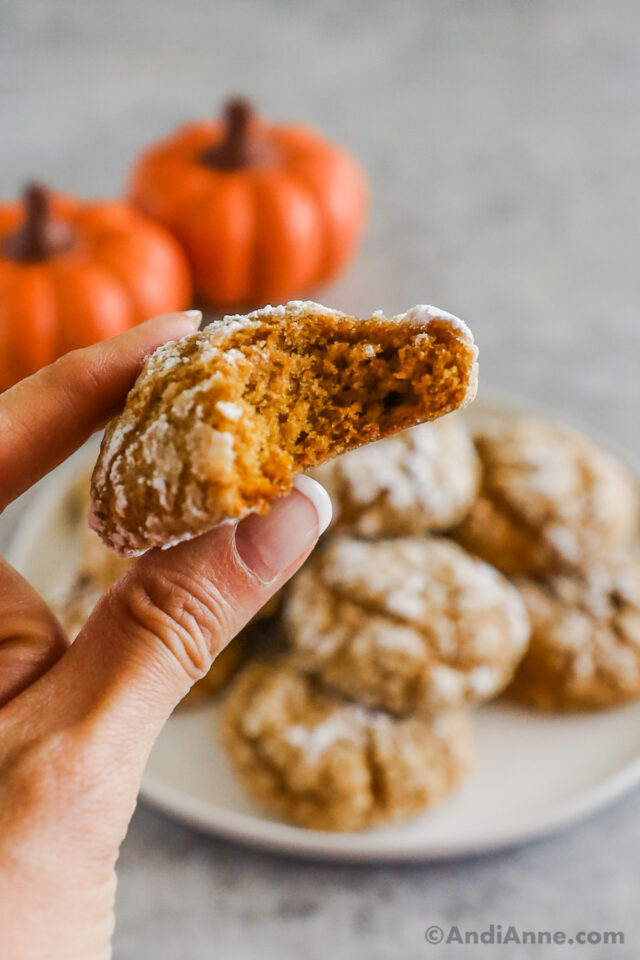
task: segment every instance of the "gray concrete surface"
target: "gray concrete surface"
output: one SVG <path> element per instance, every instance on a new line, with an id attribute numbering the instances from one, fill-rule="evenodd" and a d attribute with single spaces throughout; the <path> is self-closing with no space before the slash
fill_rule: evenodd
<path id="1" fill-rule="evenodd" d="M 640 337 L 638 247 L 640 212 L 640 5 L 633 2 L 471 2 L 286 2 L 175 0 L 21 0 L 0 0 L 0 194 L 11 195 L 29 174 L 74 191 L 109 194 L 119 189 L 134 152 L 181 119 L 211 111 L 230 90 L 253 94 L 267 114 L 304 117 L 360 154 L 370 173 L 375 193 L 371 227 L 361 258 L 344 280 L 321 294 L 327 302 L 350 310 L 401 309 L 423 299 L 445 306 L 470 321 L 481 347 L 483 384 L 539 398 L 640 451 L 638 430 Z M 303 960 L 438 956 L 636 958 L 640 951 L 640 918 L 637 901 L 640 849 L 640 796 L 637 792 L 614 808 L 563 835 L 526 849 L 452 865 L 386 868 L 331 867 L 286 861 L 214 841 L 141 807 L 136 814 L 121 857 L 116 954 L 119 960 L 294 957 Z M 422 933 L 429 922 L 474 926 L 495 922 L 529 928 L 624 929 L 623 947 L 428 947 Z"/>

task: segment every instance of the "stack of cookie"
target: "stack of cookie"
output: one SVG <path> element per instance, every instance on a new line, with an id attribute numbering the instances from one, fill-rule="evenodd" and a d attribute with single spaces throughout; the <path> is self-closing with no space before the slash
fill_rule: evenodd
<path id="1" fill-rule="evenodd" d="M 618 706 L 640 695 L 640 564 L 630 549 L 637 532 L 638 494 L 634 480 L 619 462 L 586 438 L 557 423 L 530 417 L 499 419 L 479 432 L 474 440 L 482 463 L 482 488 L 473 509 L 456 531 L 457 541 L 514 579 L 525 601 L 532 626 L 531 643 L 509 691 L 524 703 L 546 710 L 583 710 Z"/>
<path id="2" fill-rule="evenodd" d="M 232 643 L 183 703 L 194 704 L 219 693 L 240 670 L 219 715 L 223 745 L 249 794 L 290 822 L 317 829 L 357 830 L 414 816 L 450 794 L 469 768 L 472 751 L 471 709 L 503 693 L 535 708 L 562 711 L 613 707 L 640 695 L 640 564 L 630 549 L 637 529 L 638 499 L 635 483 L 623 466 L 589 440 L 556 423 L 531 417 L 497 416 L 471 436 L 459 414 L 405 431 L 338 457 L 313 472 L 331 494 L 335 520 L 316 551 L 276 603 L 264 611 L 281 650 L 265 660 L 265 631 L 260 628 Z M 69 497 L 70 520 L 78 529 L 78 567 L 58 613 L 72 637 L 80 628 L 100 595 L 133 561 L 115 556 L 85 527 L 90 476 L 84 470 Z"/>
<path id="3" fill-rule="evenodd" d="M 290 649 L 277 660 L 248 664 L 222 710 L 222 739 L 250 795 L 289 821 L 311 828 L 353 830 L 411 817 L 445 796 L 460 782 L 469 764 L 471 749 L 469 709 L 502 693 L 542 710 L 574 710 L 613 706 L 640 695 L 640 565 L 629 549 L 637 529 L 638 499 L 635 483 L 621 464 L 590 441 L 557 423 L 529 417 L 497 417 L 471 437 L 456 416 L 421 426 L 343 456 L 317 469 L 314 474 L 331 493 L 335 522 L 321 545 L 287 589 L 281 619 Z"/>
<path id="4" fill-rule="evenodd" d="M 448 794 L 468 770 L 471 748 L 470 709 L 503 691 L 528 645 L 529 625 L 525 606 L 516 588 L 497 570 L 440 534 L 457 526 L 474 506 L 480 485 L 480 461 L 462 421 L 454 417 L 418 427 L 347 454 L 317 469 L 315 475 L 331 493 L 335 520 L 323 542 L 287 590 L 281 615 L 290 650 L 274 662 L 249 664 L 228 698 L 222 713 L 223 743 L 250 794 L 293 823 L 315 828 L 351 831 L 415 815 Z"/>

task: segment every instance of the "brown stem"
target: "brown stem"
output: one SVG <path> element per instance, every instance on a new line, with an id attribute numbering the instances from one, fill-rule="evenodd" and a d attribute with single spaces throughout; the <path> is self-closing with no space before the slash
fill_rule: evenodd
<path id="1" fill-rule="evenodd" d="M 36 183 L 29 183 L 23 191 L 23 201 L 25 212 L 25 218 L 22 225 L 17 231 L 6 238 L 3 247 L 3 253 L 12 260 L 28 262 L 41 262 L 69 248 L 74 242 L 73 232 L 68 224 L 52 219 L 48 191 L 43 185 Z"/>
<path id="2" fill-rule="evenodd" d="M 242 98 L 233 98 L 226 103 L 223 112 L 224 131 L 222 140 L 202 155 L 202 162 L 217 169 L 230 171 L 242 169 L 250 164 L 262 161 L 268 154 L 268 146 L 255 135 L 254 124 L 255 113 L 250 102 Z"/>

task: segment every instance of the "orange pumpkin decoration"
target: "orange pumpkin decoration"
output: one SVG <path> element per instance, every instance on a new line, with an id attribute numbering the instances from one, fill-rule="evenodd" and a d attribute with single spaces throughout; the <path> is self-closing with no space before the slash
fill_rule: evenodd
<path id="1" fill-rule="evenodd" d="M 332 278 L 352 256 L 362 232 L 368 204 L 367 178 L 357 161 L 345 150 L 321 138 L 314 130 L 298 125 L 269 125 L 258 119 L 247 101 L 236 99 L 227 104 L 222 122 L 195 122 L 181 128 L 143 154 L 134 171 L 129 196 L 140 209 L 169 228 L 182 243 L 191 264 L 197 294 L 213 305 L 256 304 L 287 299 Z"/>
<path id="2" fill-rule="evenodd" d="M 27 186 L 22 202 L 0 205 L 0 391 L 72 349 L 87 345 L 120 332 L 157 313 L 184 309 L 190 303 L 191 289 L 189 271 L 184 255 L 173 237 L 159 225 L 147 219 L 129 205 L 113 201 L 81 202 L 66 196 L 52 194 L 40 185 Z"/>

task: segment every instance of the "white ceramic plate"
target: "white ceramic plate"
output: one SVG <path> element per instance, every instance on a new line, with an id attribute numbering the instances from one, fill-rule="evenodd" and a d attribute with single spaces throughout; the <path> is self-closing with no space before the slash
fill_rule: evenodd
<path id="1" fill-rule="evenodd" d="M 640 781 L 640 702 L 619 710 L 591 715 L 550 717 L 499 702 L 481 709 L 475 717 L 477 747 L 473 774 L 450 801 L 407 824 L 356 834 L 324 833 L 283 824 L 253 804 L 235 780 L 216 738 L 216 704 L 176 714 L 171 718 L 151 754 L 142 786 L 142 797 L 153 805 L 209 833 L 282 853 L 345 861 L 409 861 L 450 858 L 499 849 L 548 834 L 606 806 Z M 61 505 L 78 461 L 76 457 L 55 472 L 42 486 L 18 527 L 8 558 L 39 590 L 50 596 L 68 575 L 73 563 L 74 543 Z M 496 404 L 476 403 L 468 415 L 474 420 L 496 412 Z M 509 409 L 523 407 L 509 400 Z"/>

